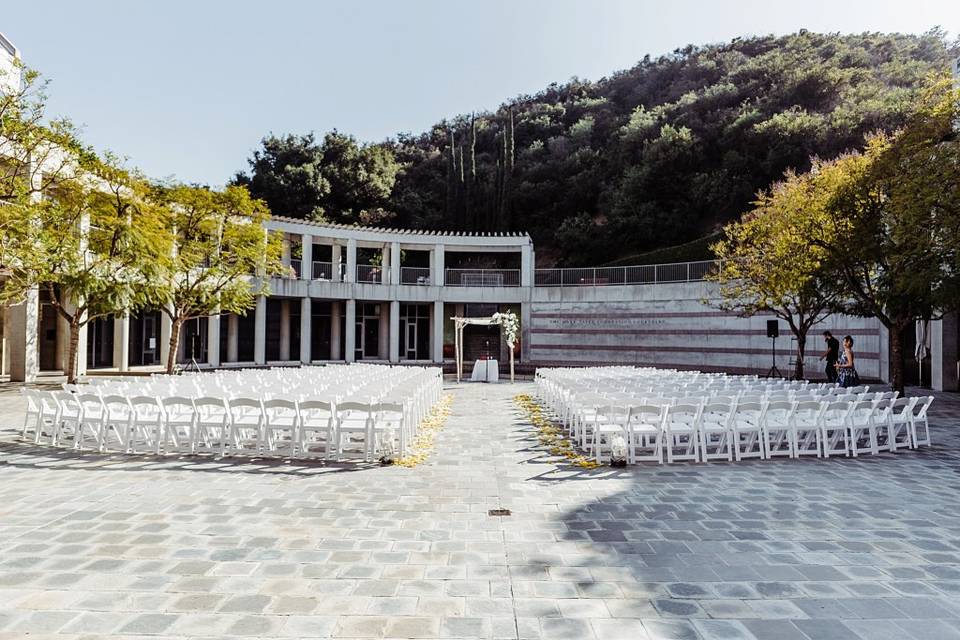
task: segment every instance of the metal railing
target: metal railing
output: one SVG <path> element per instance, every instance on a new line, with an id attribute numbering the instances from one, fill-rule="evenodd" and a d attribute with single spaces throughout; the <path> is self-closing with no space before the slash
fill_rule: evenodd
<path id="1" fill-rule="evenodd" d="M 356 267 L 356 281 L 359 283 L 382 283 L 384 280 L 384 272 L 385 268 L 378 265 L 357 264 Z"/>
<path id="2" fill-rule="evenodd" d="M 458 287 L 520 287 L 520 269 L 445 269 L 445 286 Z"/>
<path id="3" fill-rule="evenodd" d="M 331 262 L 313 261 L 312 266 L 312 279 L 317 280 L 332 280 L 332 275 L 333 271 Z"/>
<path id="4" fill-rule="evenodd" d="M 639 284 L 656 284 L 703 281 L 716 267 L 717 261 L 692 262 L 616 267 L 535 269 L 535 286 L 542 287 L 602 286 L 609 286 Z"/>
<path id="5" fill-rule="evenodd" d="M 431 284 L 431 269 L 420 267 L 401 267 L 401 284 L 419 285 L 426 286 Z"/>

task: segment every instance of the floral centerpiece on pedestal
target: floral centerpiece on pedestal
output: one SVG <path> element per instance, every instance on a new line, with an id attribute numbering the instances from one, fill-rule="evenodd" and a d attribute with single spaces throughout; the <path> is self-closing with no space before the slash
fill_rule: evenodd
<path id="1" fill-rule="evenodd" d="M 519 321 L 515 313 L 509 310 L 505 312 L 498 312 L 492 315 L 492 320 L 502 327 L 505 339 L 509 350 L 510 362 L 510 374 L 511 382 L 514 382 L 514 350 L 519 332 Z"/>

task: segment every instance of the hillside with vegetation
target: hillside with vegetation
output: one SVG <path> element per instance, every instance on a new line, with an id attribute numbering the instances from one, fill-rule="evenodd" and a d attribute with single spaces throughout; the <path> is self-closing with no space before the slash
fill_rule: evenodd
<path id="1" fill-rule="evenodd" d="M 235 181 L 249 186 L 253 195 L 265 199 L 275 214 L 360 224 L 473 231 L 529 231 L 538 245 L 538 261 L 568 265 L 597 264 L 621 260 L 713 235 L 721 225 L 749 210 L 757 192 L 781 177 L 786 169 L 808 170 L 811 157 L 832 158 L 845 151 L 862 148 L 867 133 L 900 128 L 918 90 L 932 73 L 944 71 L 960 48 L 937 29 L 922 35 L 876 34 L 843 35 L 802 32 L 790 35 L 738 38 L 728 43 L 686 47 L 657 58 L 646 57 L 632 68 L 595 81 L 574 79 L 506 102 L 497 111 L 458 116 L 419 134 L 405 133 L 383 143 L 365 145 L 335 130 L 319 141 L 311 135 L 268 136 Z"/>

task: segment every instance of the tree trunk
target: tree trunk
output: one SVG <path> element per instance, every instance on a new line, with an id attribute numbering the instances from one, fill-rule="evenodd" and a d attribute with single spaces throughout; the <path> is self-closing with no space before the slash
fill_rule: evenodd
<path id="1" fill-rule="evenodd" d="M 68 384 L 72 384 L 76 383 L 77 377 L 77 364 L 80 330 L 80 325 L 75 316 L 74 319 L 69 322 L 69 338 L 65 372 Z"/>
<path id="2" fill-rule="evenodd" d="M 797 355 L 795 364 L 794 377 L 795 380 L 803 380 L 805 372 L 804 369 L 805 344 L 806 340 L 806 330 L 799 330 L 794 333 L 797 340 Z"/>
<path id="3" fill-rule="evenodd" d="M 166 369 L 166 374 L 172 374 L 176 365 L 176 355 L 178 350 L 182 321 L 179 317 L 174 319 L 171 324 L 171 332 L 170 336 Z"/>
<path id="4" fill-rule="evenodd" d="M 903 346 L 902 342 L 901 329 L 895 325 L 892 327 L 888 327 L 888 332 L 890 344 L 890 359 L 892 388 L 903 396 L 904 390 L 904 369 Z"/>

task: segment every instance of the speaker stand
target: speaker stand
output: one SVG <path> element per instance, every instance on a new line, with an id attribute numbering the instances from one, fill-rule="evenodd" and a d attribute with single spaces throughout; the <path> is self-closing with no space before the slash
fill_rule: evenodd
<path id="1" fill-rule="evenodd" d="M 766 374 L 766 378 L 783 378 L 783 376 L 776 364 L 776 353 L 775 351 L 776 337 L 772 337 L 772 346 L 771 350 L 772 358 L 772 365 Z"/>

